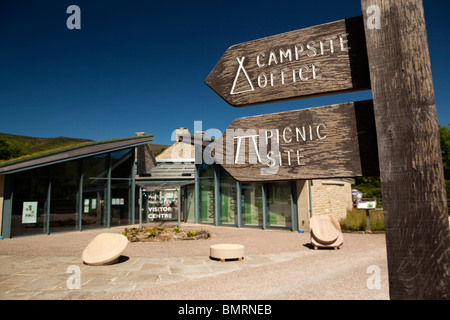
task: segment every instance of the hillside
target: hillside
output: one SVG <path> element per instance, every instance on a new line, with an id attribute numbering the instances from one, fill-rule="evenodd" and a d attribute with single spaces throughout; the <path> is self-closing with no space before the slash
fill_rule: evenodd
<path id="1" fill-rule="evenodd" d="M 93 140 L 74 138 L 63 137 L 49 138 L 41 138 L 8 134 L 0 133 L 0 148 L 5 147 L 7 150 L 0 150 L 0 162 L 9 159 L 38 153 L 70 146 L 93 141 Z M 163 145 L 157 145 L 151 144 L 151 149 L 156 155 L 169 146 Z M 6 145 L 1 143 L 3 141 Z"/>
<path id="2" fill-rule="evenodd" d="M 83 139 L 62 137 L 52 138 L 40 138 L 24 136 L 8 134 L 0 133 L 0 140 L 4 141 L 8 144 L 19 148 L 20 152 L 20 155 L 28 155 L 43 151 L 55 149 L 71 145 L 92 141 L 93 140 Z"/>

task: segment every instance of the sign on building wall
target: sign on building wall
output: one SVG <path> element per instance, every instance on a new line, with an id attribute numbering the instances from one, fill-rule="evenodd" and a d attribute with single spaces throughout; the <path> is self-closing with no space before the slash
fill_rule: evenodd
<path id="1" fill-rule="evenodd" d="M 38 202 L 23 202 L 22 221 L 23 224 L 30 223 L 36 223 L 37 221 L 37 212 Z"/>
<path id="2" fill-rule="evenodd" d="M 163 221 L 176 219 L 178 210 L 178 190 L 173 190 L 169 190 L 157 191 L 148 193 L 148 198 L 147 202 L 148 208 L 147 207 L 148 215 L 148 219 L 155 220 L 159 220 Z"/>

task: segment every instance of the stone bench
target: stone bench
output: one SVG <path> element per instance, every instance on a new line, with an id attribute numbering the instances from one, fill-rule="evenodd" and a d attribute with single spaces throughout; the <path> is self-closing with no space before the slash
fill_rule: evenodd
<path id="1" fill-rule="evenodd" d="M 218 244 L 214 245 L 210 245 L 210 258 L 215 259 L 217 259 L 223 262 L 226 260 L 232 260 L 236 259 L 240 261 L 243 259 L 244 253 L 244 247 L 243 245 L 235 244 Z"/>
<path id="2" fill-rule="evenodd" d="M 320 216 L 313 216 L 310 220 L 310 237 L 311 243 L 314 247 L 315 251 L 318 248 L 334 248 L 336 251 L 343 243 L 343 237 L 341 228 L 339 224 L 332 216 L 328 215 L 324 215 Z"/>
<path id="3" fill-rule="evenodd" d="M 88 245 L 84 250 L 82 254 L 82 259 L 85 264 L 98 266 L 99 265 L 106 265 L 116 263 L 119 259 L 121 255 L 126 248 L 128 244 L 128 240 L 125 236 L 121 234 L 109 233 L 102 233 L 95 237 Z"/>

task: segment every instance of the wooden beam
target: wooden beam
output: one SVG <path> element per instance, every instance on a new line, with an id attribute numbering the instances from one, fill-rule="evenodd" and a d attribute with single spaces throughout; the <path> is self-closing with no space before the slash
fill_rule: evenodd
<path id="1" fill-rule="evenodd" d="M 386 238 L 390 295 L 392 299 L 450 299 L 450 243 L 448 214 L 438 127 L 424 15 L 422 2 L 417 0 L 361 0 L 362 8 L 365 23 L 365 31 L 375 115 L 386 230 Z"/>

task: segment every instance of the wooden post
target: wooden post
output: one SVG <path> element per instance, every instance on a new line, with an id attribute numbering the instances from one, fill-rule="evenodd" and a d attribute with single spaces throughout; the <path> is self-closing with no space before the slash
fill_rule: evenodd
<path id="1" fill-rule="evenodd" d="M 438 127 L 423 8 L 422 2 L 417 0 L 361 0 L 362 4 L 376 123 L 385 220 L 390 295 L 391 299 L 450 299 L 450 243 L 448 214 Z"/>
<path id="2" fill-rule="evenodd" d="M 371 231 L 370 215 L 370 210 L 368 209 L 366 209 L 366 231 Z"/>

